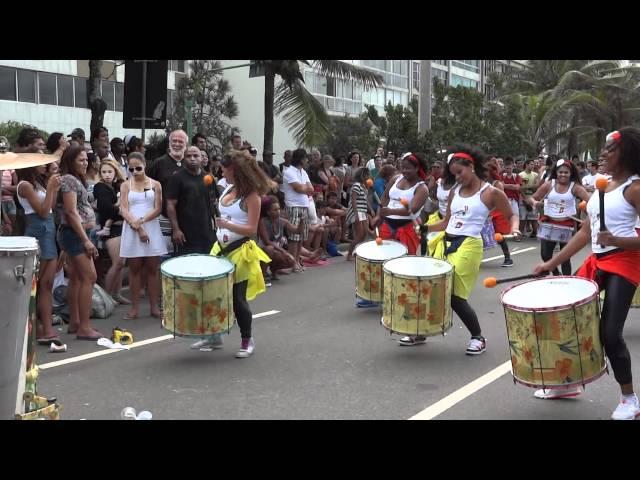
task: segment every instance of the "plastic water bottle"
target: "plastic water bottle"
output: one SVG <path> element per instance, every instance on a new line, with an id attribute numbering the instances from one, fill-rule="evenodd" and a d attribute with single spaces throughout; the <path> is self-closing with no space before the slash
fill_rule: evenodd
<path id="1" fill-rule="evenodd" d="M 143 411 L 142 411 L 137 415 L 136 420 L 151 420 L 152 418 L 152 413 L 149 411 L 145 411 L 147 410 Z"/>
<path id="2" fill-rule="evenodd" d="M 125 407 L 121 412 L 121 419 L 124 420 L 136 420 L 137 418 L 137 414 L 135 409 L 131 407 Z"/>

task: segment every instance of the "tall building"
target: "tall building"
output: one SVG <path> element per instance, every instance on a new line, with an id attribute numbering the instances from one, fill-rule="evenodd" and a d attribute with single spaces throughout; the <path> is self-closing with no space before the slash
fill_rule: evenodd
<path id="1" fill-rule="evenodd" d="M 14 121 L 30 124 L 50 133 L 58 131 L 68 134 L 75 128 L 83 128 L 89 137 L 91 113 L 87 107 L 86 96 L 87 80 L 89 76 L 88 60 L 0 60 L 0 122 Z M 124 66 L 116 66 L 118 61 L 104 59 L 102 69 L 101 94 L 107 105 L 104 124 L 109 130 L 111 138 L 128 134 L 141 135 L 140 129 L 123 129 Z M 172 93 L 175 89 L 176 79 L 186 71 L 186 60 L 169 60 L 167 105 L 172 106 Z M 146 130 L 149 135 L 162 130 Z"/>
<path id="2" fill-rule="evenodd" d="M 485 97 L 489 100 L 494 100 L 497 94 L 494 83 L 491 77 L 493 73 L 504 74 L 513 71 L 521 71 L 527 68 L 526 60 L 484 60 L 484 67 L 482 70 Z"/>

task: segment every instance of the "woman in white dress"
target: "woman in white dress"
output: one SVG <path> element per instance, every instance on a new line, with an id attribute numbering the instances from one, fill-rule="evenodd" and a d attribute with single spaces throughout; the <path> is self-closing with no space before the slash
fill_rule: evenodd
<path id="1" fill-rule="evenodd" d="M 147 288 L 150 305 L 150 315 L 159 319 L 161 315 L 158 307 L 160 288 L 159 277 L 159 257 L 168 253 L 161 231 L 158 217 L 162 208 L 162 191 L 160 183 L 146 176 L 145 171 L 145 159 L 142 154 L 135 152 L 128 157 L 130 177 L 121 187 L 121 215 L 125 221 L 122 232 L 120 250 L 120 257 L 128 259 L 129 271 L 129 281 L 131 293 L 131 308 L 124 318 L 129 319 L 137 319 L 142 275 L 144 270 L 147 280 Z"/>

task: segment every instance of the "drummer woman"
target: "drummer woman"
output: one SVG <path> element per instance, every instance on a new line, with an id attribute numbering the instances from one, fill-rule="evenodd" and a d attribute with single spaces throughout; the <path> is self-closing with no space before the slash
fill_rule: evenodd
<path id="1" fill-rule="evenodd" d="M 409 255 L 415 255 L 420 241 L 414 230 L 414 220 L 418 218 L 428 197 L 428 189 L 425 183 L 427 163 L 415 154 L 409 153 L 403 157 L 401 165 L 401 174 L 391 180 L 381 199 L 381 208 L 378 214 L 384 219 L 380 229 L 380 238 L 385 239 L 391 239 L 399 241 L 407 247 Z"/>
<path id="2" fill-rule="evenodd" d="M 455 184 L 455 176 L 450 173 L 449 168 L 450 155 L 444 167 L 443 167 L 441 176 L 436 181 L 436 189 L 435 196 L 438 206 L 438 210 L 432 213 L 427 220 L 427 225 L 435 224 L 441 221 L 445 218 L 450 190 L 452 189 Z"/>
<path id="3" fill-rule="evenodd" d="M 589 194 L 581 184 L 579 174 L 575 165 L 567 160 L 560 159 L 556 163 L 550 175 L 549 180 L 545 181 L 537 190 L 534 195 L 525 200 L 536 210 L 544 198 L 544 214 L 540 216 L 538 234 L 541 240 L 541 259 L 546 262 L 551 259 L 556 245 L 558 242 L 562 250 L 568 243 L 558 241 L 558 237 L 553 236 L 553 231 L 558 231 L 557 226 L 575 228 L 577 211 L 575 198 L 578 198 L 585 201 L 589 201 Z M 569 256 L 562 265 L 562 275 L 571 275 L 571 264 Z M 561 275 L 556 267 L 552 274 Z M 547 228 L 543 225 L 547 223 Z"/>
<path id="4" fill-rule="evenodd" d="M 223 174 L 228 184 L 219 199 L 219 209 L 221 218 L 216 219 L 217 231 L 217 241 L 213 246 L 210 254 L 227 258 L 236 266 L 233 290 L 233 308 L 241 333 L 241 347 L 236 354 L 236 358 L 247 358 L 253 353 L 255 345 L 252 335 L 252 314 L 248 302 L 266 290 L 260 262 L 270 263 L 271 259 L 258 246 L 251 238 L 257 235 L 261 206 L 261 195 L 266 194 L 271 188 L 270 180 L 258 165 L 254 157 L 246 150 L 241 151 L 231 150 L 221 161 Z M 203 340 L 201 347 L 220 345 L 221 341 L 219 334 Z"/>
<path id="5" fill-rule="evenodd" d="M 599 232 L 600 219 L 599 195 L 593 195 L 586 206 L 589 220 L 556 256 L 534 268 L 534 275 L 550 271 L 576 254 L 587 244 L 591 243 L 592 253 L 577 272 L 578 276 L 595 280 L 605 292 L 600 328 L 606 354 L 610 362 L 621 391 L 620 403 L 614 411 L 611 418 L 615 420 L 632 420 L 640 416 L 640 405 L 633 389 L 630 354 L 623 337 L 623 330 L 631 302 L 640 281 L 640 240 L 634 228 L 640 211 L 640 130 L 633 127 L 625 127 L 608 134 L 604 148 L 607 155 L 607 168 L 612 177 L 608 182 L 604 199 L 606 207 L 606 231 Z M 575 396 L 580 390 L 567 390 L 555 395 L 550 391 L 538 390 L 534 395 L 539 398 L 557 398 L 561 396 Z"/>
<path id="6" fill-rule="evenodd" d="M 500 210 L 510 223 L 512 233 L 520 236 L 518 212 L 513 213 L 505 193 L 485 182 L 486 168 L 484 164 L 484 154 L 480 151 L 462 144 L 452 150 L 453 154 L 449 162 L 449 170 L 455 177 L 457 185 L 450 191 L 446 215 L 442 221 L 428 227 L 429 231 L 445 231 L 429 241 L 429 252 L 432 257 L 445 259 L 454 266 L 453 292 L 451 299 L 451 306 L 470 332 L 471 338 L 467 344 L 466 351 L 467 355 L 478 355 L 484 353 L 486 345 L 476 313 L 468 302 L 469 297 L 477 279 L 483 254 L 482 229 L 493 208 Z M 410 346 L 426 342 L 426 337 L 403 337 L 400 341 L 401 345 Z"/>

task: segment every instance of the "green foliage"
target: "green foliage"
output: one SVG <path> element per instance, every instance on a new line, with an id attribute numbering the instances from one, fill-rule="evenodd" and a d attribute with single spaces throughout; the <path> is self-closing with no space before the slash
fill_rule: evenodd
<path id="1" fill-rule="evenodd" d="M 0 123 L 0 136 L 6 137 L 9 142 L 11 149 L 15 148 L 17 139 L 21 130 L 25 128 L 36 128 L 46 142 L 49 135 L 48 133 L 35 127 L 31 125 L 26 124 L 14 121 L 10 121 L 6 122 Z"/>
<path id="2" fill-rule="evenodd" d="M 374 154 L 378 144 L 378 137 L 375 133 L 375 126 L 372 125 L 365 114 L 357 118 L 346 116 L 334 117 L 330 118 L 329 130 L 330 134 L 325 143 L 319 146 L 320 151 L 324 153 L 329 153 L 335 157 L 340 156 L 346 157 L 347 153 L 354 149 L 360 150 L 364 158 L 369 158 Z"/>
<path id="3" fill-rule="evenodd" d="M 220 153 L 224 147 L 229 143 L 232 135 L 240 130 L 235 127 L 231 127 L 228 121 L 238 116 L 238 106 L 231 93 L 231 88 L 228 81 L 223 78 L 222 72 L 214 70 L 221 68 L 220 62 L 213 60 L 195 60 L 190 63 L 190 71 L 188 76 L 181 78 L 177 85 L 176 94 L 172 115 L 167 119 L 166 133 L 179 128 L 186 130 L 187 126 L 187 118 L 186 101 L 191 98 L 194 103 L 192 110 L 192 121 L 193 133 L 202 133 L 207 137 L 209 147 Z"/>

